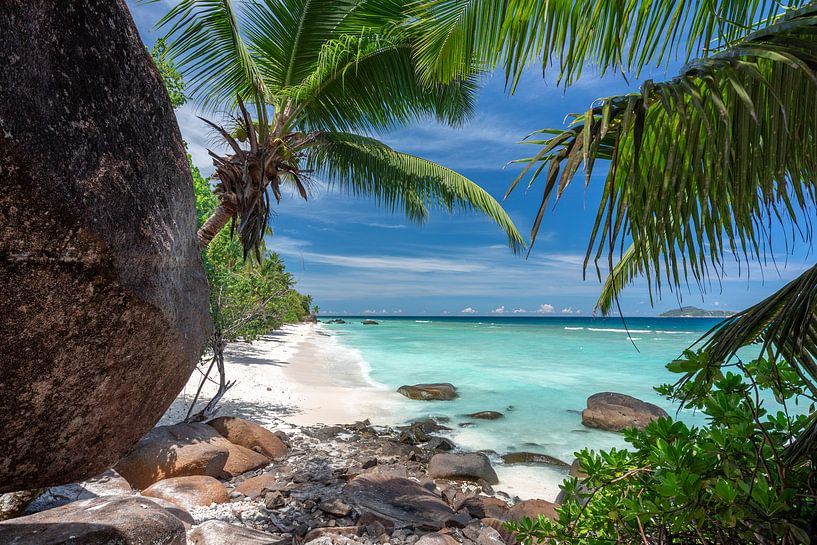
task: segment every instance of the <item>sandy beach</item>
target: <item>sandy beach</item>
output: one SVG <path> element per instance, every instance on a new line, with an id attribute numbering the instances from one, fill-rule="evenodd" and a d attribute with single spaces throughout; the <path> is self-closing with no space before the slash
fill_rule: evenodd
<path id="1" fill-rule="evenodd" d="M 305 323 L 286 326 L 250 344 L 238 343 L 231 345 L 225 353 L 225 367 L 228 380 L 237 382 L 223 398 L 219 414 L 240 416 L 268 426 L 281 427 L 282 421 L 293 428 L 318 424 L 346 424 L 367 419 L 375 425 L 392 426 L 406 423 L 406 416 L 401 409 L 408 401 L 396 392 L 378 386 L 367 380 L 363 369 L 350 358 L 337 357 L 346 348 L 318 324 Z M 539 467 L 494 465 L 501 482 L 498 488 L 521 499 L 541 498 L 551 500 L 556 497 L 565 472 L 547 471 Z M 183 420 L 198 387 L 204 369 L 199 367 L 159 424 L 171 424 Z M 204 386 L 196 411 L 217 391 L 217 383 L 213 379 Z M 215 371 L 210 378 L 218 379 Z"/>

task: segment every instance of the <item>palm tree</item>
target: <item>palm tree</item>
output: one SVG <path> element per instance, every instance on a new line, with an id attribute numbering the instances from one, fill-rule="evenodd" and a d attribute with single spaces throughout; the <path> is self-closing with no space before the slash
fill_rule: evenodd
<path id="1" fill-rule="evenodd" d="M 438 164 L 394 150 L 371 136 L 427 115 L 454 126 L 463 123 L 472 112 L 477 88 L 474 73 L 442 83 L 419 77 L 411 42 L 403 24 L 407 16 L 407 0 L 267 0 L 234 3 L 230 0 L 180 0 L 158 24 L 167 31 L 168 53 L 190 83 L 192 97 L 207 111 L 226 109 L 239 112 L 227 129 L 207 120 L 231 148 L 226 157 L 212 153 L 220 205 L 197 233 L 203 248 L 232 220 L 246 253 L 257 253 L 268 225 L 272 198 L 281 201 L 283 185 L 291 185 L 306 200 L 308 177 L 319 176 L 351 194 L 373 196 L 377 202 L 420 222 L 427 218 L 430 207 L 479 210 L 503 228 L 514 252 L 525 246 L 513 223 L 495 199 L 472 181 Z"/>
<path id="2" fill-rule="evenodd" d="M 418 30 L 417 61 L 425 78 L 451 82 L 477 67 L 503 66 L 511 89 L 526 65 L 539 56 L 544 69 L 557 63 L 560 81 L 569 86 L 590 62 L 603 72 L 618 71 L 637 75 L 649 64 L 665 65 L 680 55 L 688 62 L 669 82 L 644 81 L 637 92 L 600 99 L 573 117 L 567 129 L 544 129 L 528 140 L 538 148 L 509 190 L 525 177 L 543 181 L 542 202 L 530 235 L 533 244 L 548 202 L 557 201 L 577 175 L 587 184 L 600 162 L 608 170 L 584 264 L 585 273 L 593 261 L 600 277 L 600 261 L 608 273 L 597 308 L 604 315 L 617 305 L 619 292 L 636 277 L 646 276 L 652 297 L 667 289 L 679 292 L 691 283 L 703 292 L 723 276 L 725 259 L 732 254 L 742 264 L 773 259 L 772 231 L 778 228 L 810 245 L 813 235 L 811 218 L 817 197 L 817 1 L 794 0 L 785 6 L 773 0 L 636 1 L 602 0 L 426 0 L 415 9 Z M 704 337 L 702 367 L 684 378 L 706 388 L 742 347 L 762 340 L 762 350 L 774 361 L 787 360 L 813 393 L 817 393 L 817 265 L 773 295 L 723 323 Z M 792 449 L 793 457 L 817 441 L 817 418 Z"/>

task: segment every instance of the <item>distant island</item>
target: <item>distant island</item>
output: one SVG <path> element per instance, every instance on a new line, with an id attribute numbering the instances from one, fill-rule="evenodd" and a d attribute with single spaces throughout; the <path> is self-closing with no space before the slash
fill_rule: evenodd
<path id="1" fill-rule="evenodd" d="M 673 309 L 659 314 L 659 317 L 728 317 L 733 316 L 736 312 L 725 310 L 708 310 L 702 309 L 692 306 L 685 306 L 678 309 Z"/>

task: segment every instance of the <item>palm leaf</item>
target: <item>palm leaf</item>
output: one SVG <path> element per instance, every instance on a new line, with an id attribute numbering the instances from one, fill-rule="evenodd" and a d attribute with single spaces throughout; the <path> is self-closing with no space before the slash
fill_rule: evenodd
<path id="1" fill-rule="evenodd" d="M 509 246 L 517 253 L 524 247 L 524 242 L 510 218 L 495 199 L 478 185 L 459 174 L 438 164 L 410 155 L 397 152 L 375 139 L 348 133 L 329 132 L 324 134 L 319 144 L 313 147 L 307 155 L 307 165 L 352 195 L 373 197 L 377 203 L 393 211 L 400 211 L 413 221 L 422 222 L 427 219 L 429 208 L 440 208 L 447 211 L 462 210 L 479 211 L 496 223 L 507 234 Z"/>

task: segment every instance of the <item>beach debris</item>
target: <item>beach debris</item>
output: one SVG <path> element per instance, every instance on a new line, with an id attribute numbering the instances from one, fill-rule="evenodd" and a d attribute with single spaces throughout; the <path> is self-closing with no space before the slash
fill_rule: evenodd
<path id="1" fill-rule="evenodd" d="M 517 464 L 540 465 L 547 465 L 567 468 L 571 465 L 551 455 L 532 452 L 526 452 L 514 452 L 503 454 L 501 457 L 505 464 Z"/>
<path id="2" fill-rule="evenodd" d="M 6 62 L 0 88 L 0 121 L 5 135 L 0 140 L 2 230 L 0 234 L 0 311 L 3 315 L 0 402 L 0 493 L 47 487 L 90 478 L 111 467 L 156 423 L 188 380 L 210 335 L 209 292 L 195 235 L 196 209 L 184 144 L 161 78 L 123 1 L 89 0 L 73 4 L 8 0 L 0 8 L 0 55 Z M 24 51 L 37 62 L 12 62 Z"/>
<path id="3" fill-rule="evenodd" d="M 180 519 L 148 498 L 136 496 L 108 496 L 73 502 L 66 505 L 0 523 L 0 543 L 17 543 L 29 545 L 51 545 L 57 543 L 119 543 L 125 545 L 135 545 L 151 543 L 161 543 L 165 545 L 183 545 L 187 544 L 185 527 Z"/>
<path id="4" fill-rule="evenodd" d="M 495 411 L 481 411 L 473 413 L 467 414 L 464 416 L 471 418 L 489 420 L 495 420 L 503 417 L 504 415 L 502 413 Z"/>
<path id="5" fill-rule="evenodd" d="M 477 480 L 482 479 L 491 484 L 497 484 L 499 480 L 487 456 L 481 453 L 438 453 L 431 457 L 428 466 L 428 474 L 434 478 L 469 480 Z"/>
<path id="6" fill-rule="evenodd" d="M 224 416 L 212 420 L 206 423 L 211 426 L 222 436 L 232 443 L 254 450 L 274 460 L 279 460 L 286 457 L 289 450 L 283 439 L 275 433 L 257 424 L 241 418 Z"/>
<path id="7" fill-rule="evenodd" d="M 405 385 L 401 386 L 397 391 L 404 396 L 414 400 L 452 400 L 458 397 L 456 387 L 449 383 L 423 383 L 425 384 Z"/>
<path id="8" fill-rule="evenodd" d="M 188 536 L 188 544 L 193 545 L 278 545 L 291 544 L 292 540 L 276 538 L 268 533 L 216 520 L 210 520 L 191 530 Z"/>
<path id="9" fill-rule="evenodd" d="M 609 392 L 602 392 L 590 396 L 587 401 L 587 407 L 582 413 L 582 424 L 587 427 L 596 428 L 611 431 L 620 431 L 631 428 L 643 429 L 651 422 L 659 418 L 668 416 L 667 412 L 655 405 L 625 394 Z"/>

